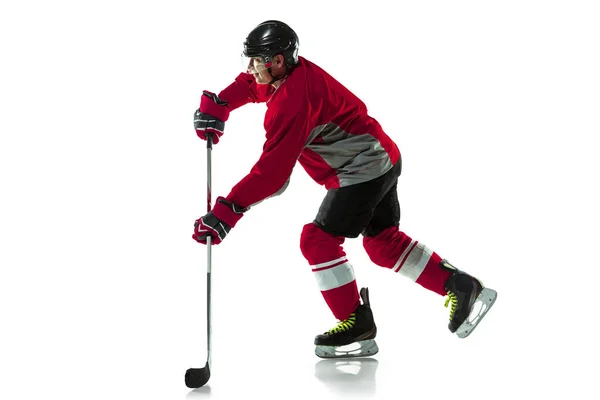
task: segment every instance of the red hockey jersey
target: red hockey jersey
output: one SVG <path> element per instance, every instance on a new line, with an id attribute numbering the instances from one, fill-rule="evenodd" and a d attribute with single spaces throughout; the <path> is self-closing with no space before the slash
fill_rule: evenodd
<path id="1" fill-rule="evenodd" d="M 267 108 L 264 121 L 266 139 L 261 156 L 247 176 L 233 187 L 227 198 L 242 207 L 249 207 L 284 190 L 297 161 L 315 181 L 328 189 L 349 186 L 374 179 L 384 174 L 400 159 L 400 153 L 398 147 L 383 130 L 379 123 L 369 115 L 365 104 L 350 91 L 321 68 L 303 57 L 299 57 L 299 63 L 276 90 L 270 85 L 258 85 L 251 74 L 241 73 L 232 84 L 219 93 L 219 97 L 228 101 L 229 108 L 233 110 L 251 102 L 266 102 Z"/>

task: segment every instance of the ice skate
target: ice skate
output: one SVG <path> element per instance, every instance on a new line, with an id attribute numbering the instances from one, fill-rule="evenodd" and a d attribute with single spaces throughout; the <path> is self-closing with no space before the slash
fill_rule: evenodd
<path id="1" fill-rule="evenodd" d="M 445 304 L 446 308 L 450 304 L 450 321 L 448 325 L 449 330 L 460 338 L 465 338 L 469 336 L 493 305 L 497 296 L 497 291 L 484 287 L 481 281 L 457 269 L 446 260 L 441 260 L 441 267 L 453 272 L 445 284 L 445 289 L 448 295 Z"/>
<path id="2" fill-rule="evenodd" d="M 361 288 L 360 293 L 363 304 L 359 305 L 355 311 L 345 320 L 339 322 L 337 326 L 326 332 L 315 337 L 315 354 L 322 358 L 345 358 L 371 356 L 377 353 L 379 349 L 375 341 L 377 330 L 370 305 L 368 292 L 368 288 Z"/>

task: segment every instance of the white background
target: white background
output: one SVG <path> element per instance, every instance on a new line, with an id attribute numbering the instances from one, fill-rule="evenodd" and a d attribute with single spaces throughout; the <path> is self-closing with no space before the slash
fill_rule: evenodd
<path id="1" fill-rule="evenodd" d="M 169 1 L 101 1 L 3 2 L 0 11 L 0 202 L 0 398 L 11 400 L 45 398 L 68 399 L 299 398 L 473 398 L 490 399 L 559 397 L 585 399 L 598 398 L 598 341 L 597 315 L 599 195 L 598 135 L 600 131 L 600 14 L 595 1 L 430 1 L 410 2 L 302 1 L 293 2 Z M 360 286 L 368 286 L 378 327 L 380 352 L 373 361 L 343 365 L 314 357 L 312 337 L 335 325 L 298 246 L 302 226 L 313 219 L 324 192 L 297 167 L 287 192 L 252 209 L 213 254 L 213 374 L 208 386 L 192 392 L 184 386 L 183 375 L 188 366 L 203 367 L 206 359 L 206 249 L 191 239 L 193 220 L 206 212 L 206 147 L 193 130 L 192 116 L 203 89 L 219 92 L 241 72 L 241 42 L 255 25 L 270 18 L 288 22 L 300 34 L 301 54 L 325 68 L 362 99 L 402 150 L 404 166 L 399 188 L 403 230 L 499 292 L 498 302 L 472 336 L 462 341 L 449 333 L 443 298 L 369 262 L 358 239 L 345 243 Z M 213 197 L 226 194 L 259 157 L 264 137 L 262 122 L 265 106 L 252 104 L 235 111 L 226 125 L 226 134 L 213 151 Z"/>

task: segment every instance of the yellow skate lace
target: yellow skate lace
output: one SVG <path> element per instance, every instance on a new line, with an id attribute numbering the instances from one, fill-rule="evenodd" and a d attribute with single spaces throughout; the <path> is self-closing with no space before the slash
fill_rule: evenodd
<path id="1" fill-rule="evenodd" d="M 449 318 L 451 321 L 458 306 L 458 301 L 457 297 L 453 293 L 448 291 L 446 300 L 444 305 L 446 309 L 451 302 L 450 309 L 450 318 Z"/>
<path id="2" fill-rule="evenodd" d="M 329 334 L 332 334 L 345 331 L 350 329 L 355 325 L 355 321 L 356 317 L 354 313 L 352 313 L 349 317 L 348 319 L 339 322 L 337 326 L 333 328 L 328 331 Z"/>

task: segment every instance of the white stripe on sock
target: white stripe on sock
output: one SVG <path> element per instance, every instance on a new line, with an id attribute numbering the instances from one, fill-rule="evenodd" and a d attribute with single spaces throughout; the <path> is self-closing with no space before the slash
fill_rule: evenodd
<path id="1" fill-rule="evenodd" d="M 399 268 L 400 269 L 404 259 L 406 258 L 407 254 L 411 251 L 415 244 L 415 240 L 411 240 L 411 241 L 410 245 L 406 248 L 397 261 L 392 269 L 394 272 L 398 272 Z"/>
<path id="2" fill-rule="evenodd" d="M 311 266 L 313 270 L 329 266 L 339 262 L 342 261 L 346 260 L 346 258 L 345 256 L 334 260 L 318 264 L 314 265 Z"/>
<path id="3" fill-rule="evenodd" d="M 419 243 L 411 249 L 404 263 L 400 262 L 403 258 L 402 256 L 398 262 L 399 268 L 396 272 L 397 272 L 413 281 L 416 281 L 424 270 L 432 255 L 432 250 L 420 243 Z"/>
<path id="4" fill-rule="evenodd" d="M 349 262 L 344 262 L 344 263 L 328 269 L 313 271 L 313 273 L 317 281 L 318 286 L 321 291 L 331 290 L 342 286 L 355 280 L 354 270 Z"/>

